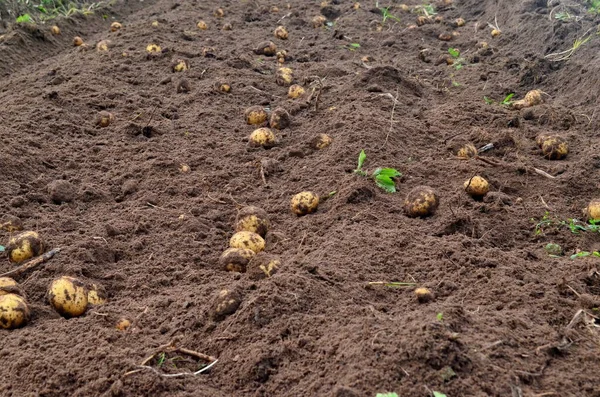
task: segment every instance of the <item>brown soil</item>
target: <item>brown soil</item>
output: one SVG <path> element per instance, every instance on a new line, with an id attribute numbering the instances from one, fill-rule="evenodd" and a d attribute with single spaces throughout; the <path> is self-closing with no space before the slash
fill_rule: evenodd
<path id="1" fill-rule="evenodd" d="M 50 37 L 47 26 L 10 28 L 0 42 L 0 170 L 0 207 L 5 219 L 17 218 L 62 251 L 44 265 L 19 277 L 33 314 L 26 328 L 0 332 L 1 396 L 375 396 L 376 392 L 394 391 L 403 396 L 430 396 L 433 389 L 449 396 L 599 396 L 600 337 L 594 316 L 600 297 L 599 258 L 568 258 L 578 250 L 600 250 L 599 235 L 550 225 L 536 235 L 531 218 L 582 219 L 581 209 L 598 194 L 600 37 L 594 34 L 600 21 L 572 6 L 570 12 L 585 17 L 578 21 L 559 21 L 546 1 L 455 0 L 455 7 L 437 7 L 444 21 L 411 28 L 418 15 L 390 8 L 399 21 L 388 19 L 380 33 L 375 29 L 382 16 L 369 0 L 355 11 L 350 1 L 336 1 L 321 11 L 336 23 L 316 30 L 310 20 L 321 12 L 318 2 L 299 0 L 282 1 L 275 13 L 267 1 L 153 1 L 120 3 L 105 21 L 100 15 L 57 21 L 64 34 Z M 266 251 L 281 258 L 281 267 L 269 278 L 223 272 L 218 262 L 229 241 L 238 209 L 247 204 L 266 209 L 271 222 Z M 48 304 L 45 293 L 52 279 L 66 274 L 105 286 L 109 302 L 76 319 L 62 319 Z M 147 369 L 124 375 L 168 343 L 219 358 L 217 364 L 201 375 L 169 378 Z M 291 115 L 291 127 L 276 132 L 280 144 L 269 150 L 248 147 L 247 138 L 254 128 L 245 123 L 244 110 L 252 105 L 286 108 Z M 316 75 L 322 80 L 318 104 L 287 99 L 287 88 L 276 84 L 277 59 L 252 52 L 265 39 L 286 50 L 297 81 L 309 91 Z M 432 218 L 409 218 L 403 214 L 404 196 L 419 184 L 435 188 L 441 204 Z M 396 194 L 387 194 L 368 179 L 352 173 L 361 148 L 367 152 L 366 170 L 392 166 L 403 173 Z M 198 370 L 203 361 L 171 350 L 147 362 L 160 374 Z M 565 160 L 551 161 L 541 155 L 534 138 L 541 133 L 559 134 L 569 140 L 570 152 Z M 328 198 L 315 213 L 300 218 L 290 213 L 290 197 L 306 189 Z M 521 99 L 532 88 L 544 91 L 545 104 L 517 111 L 498 104 L 509 92 Z M 236 312 L 223 318 L 211 313 L 218 292 L 226 287 L 242 298 Z M 432 289 L 434 300 L 419 304 L 411 287 L 397 289 L 367 284 L 374 281 L 412 282 Z M 491 192 L 479 202 L 464 194 L 463 182 L 478 174 L 490 181 Z M 457 159 L 455 150 L 469 141 L 478 148 L 491 142 L 496 146 L 481 156 L 490 161 Z M 567 49 L 590 29 L 594 36 L 566 61 L 552 62 L 543 56 Z M 438 61 L 450 46 L 460 49 L 465 65 L 459 70 Z M 333 144 L 322 150 L 311 149 L 311 142 L 320 132 L 330 135 Z M 566 256 L 551 258 L 543 249 L 550 241 L 562 245 Z M 101 110 L 116 116 L 107 128 L 96 127 L 95 120 Z M 289 41 L 274 39 L 272 32 L 280 23 L 288 27 Z M 172 60 L 187 59 L 191 69 L 173 74 Z M 503 34 L 492 39 L 488 25 L 496 16 Z M 162 54 L 148 57 L 144 48 L 151 42 L 162 46 Z M 87 51 L 71 47 L 76 34 L 90 45 Z M 126 332 L 114 328 L 122 316 L 133 322 Z M 437 39 L 441 32 L 460 32 L 450 43 Z M 97 41 L 110 39 L 109 52 L 96 52 Z M 217 92 L 215 83 L 230 83 L 231 94 Z M 112 34 L 108 26 L 117 19 L 124 27 Z M 466 26 L 453 29 L 453 19 L 464 17 Z M 203 32 L 194 26 L 202 18 L 210 28 Z M 552 180 L 533 171 L 536 167 L 556 177 Z M 221 20 L 212 15 L 218 6 L 226 13 Z M 5 260 L 0 273 L 14 268 Z M 219 29 L 229 22 L 233 30 Z"/>

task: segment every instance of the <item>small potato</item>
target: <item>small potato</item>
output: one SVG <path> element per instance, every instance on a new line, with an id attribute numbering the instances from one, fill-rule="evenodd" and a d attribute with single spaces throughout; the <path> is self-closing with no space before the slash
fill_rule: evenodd
<path id="1" fill-rule="evenodd" d="M 0 277 L 0 296 L 10 294 L 23 295 L 23 292 L 19 285 L 14 279 L 7 277 Z"/>
<path id="2" fill-rule="evenodd" d="M 29 259 L 43 254 L 44 250 L 44 243 L 37 232 L 31 231 L 25 231 L 10 239 L 8 244 L 5 249 L 9 260 L 13 263 L 18 264 L 23 262 Z"/>
<path id="3" fill-rule="evenodd" d="M 311 21 L 314 28 L 319 28 L 323 26 L 327 20 L 324 16 L 320 15 L 319 16 L 315 16 Z"/>
<path id="4" fill-rule="evenodd" d="M 291 208 L 292 212 L 299 216 L 307 215 L 316 211 L 318 207 L 319 201 L 319 196 L 312 192 L 308 191 L 304 191 L 293 196 L 291 202 Z"/>
<path id="5" fill-rule="evenodd" d="M 284 26 L 278 26 L 274 31 L 274 36 L 279 39 L 283 40 L 287 40 L 288 38 L 288 32 Z"/>
<path id="6" fill-rule="evenodd" d="M 294 74 L 292 68 L 282 67 L 277 70 L 276 75 L 276 83 L 281 86 L 288 86 L 292 84 L 294 79 Z"/>
<path id="7" fill-rule="evenodd" d="M 203 57 L 208 58 L 216 58 L 217 56 L 217 52 L 215 47 L 204 47 L 202 51 Z"/>
<path id="8" fill-rule="evenodd" d="M 223 18 L 225 14 L 224 10 L 222 8 L 218 8 L 214 11 L 214 15 L 218 18 Z"/>
<path id="9" fill-rule="evenodd" d="M 434 20 L 435 23 L 441 23 L 444 19 L 444 17 L 440 15 L 439 15 L 435 17 Z"/>
<path id="10" fill-rule="evenodd" d="M 266 122 L 268 118 L 268 114 L 265 109 L 260 106 L 252 106 L 247 108 L 245 112 L 245 116 L 247 124 L 252 125 L 257 125 L 262 124 Z"/>
<path id="11" fill-rule="evenodd" d="M 219 260 L 220 267 L 229 272 L 245 273 L 247 269 L 248 264 L 255 254 L 255 252 L 249 249 L 241 248 L 230 248 L 224 251 Z"/>
<path id="12" fill-rule="evenodd" d="M 114 119 L 114 115 L 112 113 L 105 111 L 100 111 L 96 118 L 96 122 L 95 124 L 100 127 L 107 127 L 112 123 Z"/>
<path id="13" fill-rule="evenodd" d="M 444 41 L 448 41 L 452 40 L 454 36 L 450 33 L 446 32 L 445 33 L 441 33 L 438 37 L 439 40 Z"/>
<path id="14" fill-rule="evenodd" d="M 60 35 L 61 32 L 59 27 L 55 25 L 53 26 L 52 26 L 50 30 L 51 32 L 51 34 L 56 35 Z"/>
<path id="15" fill-rule="evenodd" d="M 272 42 L 270 41 L 267 41 L 259 43 L 256 49 L 254 49 L 254 53 L 258 55 L 272 56 L 276 55 L 277 49 L 276 45 Z"/>
<path id="16" fill-rule="evenodd" d="M 222 289 L 213 300 L 211 309 L 210 314 L 213 319 L 217 321 L 221 321 L 222 320 L 229 315 L 233 314 L 239 307 L 242 301 L 241 293 L 231 289 Z"/>
<path id="17" fill-rule="evenodd" d="M 59 314 L 67 318 L 79 316 L 86 312 L 88 301 L 88 292 L 83 282 L 73 277 L 63 276 L 63 277 L 56 279 L 51 283 L 48 295 L 49 302 Z"/>
<path id="18" fill-rule="evenodd" d="M 287 60 L 291 59 L 287 56 L 287 51 L 283 50 L 281 50 L 276 53 L 276 55 L 278 63 L 282 64 L 286 62 L 286 60 Z"/>
<path id="19" fill-rule="evenodd" d="M 462 159 L 468 159 L 477 156 L 478 152 L 474 145 L 470 144 L 467 144 L 459 149 L 456 156 Z"/>
<path id="20" fill-rule="evenodd" d="M 361 7 L 359 2 L 355 2 L 353 5 L 353 9 L 356 10 L 360 9 L 360 7 Z"/>
<path id="21" fill-rule="evenodd" d="M 115 326 L 116 329 L 120 331 L 124 331 L 128 329 L 131 325 L 131 321 L 126 318 L 122 318 L 118 320 Z"/>
<path id="22" fill-rule="evenodd" d="M 463 18 L 459 18 L 455 20 L 455 26 L 460 27 L 464 26 L 466 22 L 465 21 Z"/>
<path id="23" fill-rule="evenodd" d="M 241 209 L 236 217 L 235 228 L 235 232 L 244 231 L 248 231 L 256 233 L 264 237 L 267 233 L 270 227 L 270 222 L 267 213 L 263 209 L 253 206 L 248 206 Z"/>
<path id="24" fill-rule="evenodd" d="M 322 133 L 320 134 L 319 134 L 313 138 L 310 144 L 311 148 L 316 149 L 314 150 L 319 150 L 323 149 L 331 144 L 332 140 L 328 135 Z"/>
<path id="25" fill-rule="evenodd" d="M 74 46 L 82 46 L 84 43 L 83 39 L 81 37 L 77 36 L 75 38 L 74 36 L 73 42 Z"/>
<path id="26" fill-rule="evenodd" d="M 91 284 L 89 287 L 87 297 L 88 304 L 93 305 L 101 305 L 106 303 L 107 297 L 106 290 L 102 285 L 98 284 Z"/>
<path id="27" fill-rule="evenodd" d="M 162 52 L 161 47 L 155 44 L 149 44 L 148 46 L 147 44 L 146 51 L 150 54 L 158 54 Z"/>
<path id="28" fill-rule="evenodd" d="M 471 196 L 475 198 L 480 198 L 484 196 L 488 193 L 489 189 L 489 184 L 487 180 L 479 176 L 475 176 L 464 182 L 465 191 Z"/>
<path id="29" fill-rule="evenodd" d="M 249 142 L 250 146 L 254 147 L 258 147 L 262 146 L 262 147 L 267 149 L 276 146 L 278 142 L 276 137 L 272 130 L 268 128 L 264 127 L 253 131 L 249 138 Z"/>
<path id="30" fill-rule="evenodd" d="M 289 87 L 288 92 L 288 98 L 295 99 L 305 95 L 306 91 L 303 87 L 297 84 L 294 84 Z"/>
<path id="31" fill-rule="evenodd" d="M 281 130 L 287 128 L 290 124 L 291 120 L 291 116 L 284 108 L 278 107 L 271 112 L 269 120 L 269 126 L 274 129 Z"/>
<path id="32" fill-rule="evenodd" d="M 186 59 L 179 58 L 174 60 L 173 60 L 171 64 L 171 68 L 173 72 L 182 72 L 188 70 L 190 67 L 189 61 Z"/>
<path id="33" fill-rule="evenodd" d="M 408 217 L 424 217 L 432 215 L 439 205 L 439 200 L 437 195 L 433 189 L 427 186 L 418 186 L 409 192 L 404 202 L 404 211 Z"/>
<path id="34" fill-rule="evenodd" d="M 426 24 L 430 24 L 432 23 L 432 19 L 430 17 L 424 16 L 418 16 L 416 22 L 417 26 L 422 26 Z"/>
<path id="35" fill-rule="evenodd" d="M 433 295 L 431 291 L 427 288 L 423 287 L 418 287 L 420 288 L 416 288 L 414 292 L 417 299 L 419 303 L 426 303 L 432 300 L 433 299 Z"/>
<path id="36" fill-rule="evenodd" d="M 492 29 L 491 34 L 492 37 L 498 37 L 501 33 L 502 32 L 498 29 Z"/>
<path id="37" fill-rule="evenodd" d="M 111 42 L 108 40 L 101 40 L 101 41 L 97 43 L 96 48 L 98 52 L 106 52 L 109 50 L 109 46 Z"/>
<path id="38" fill-rule="evenodd" d="M 23 224 L 20 218 L 18 217 L 8 215 L 4 218 L 8 220 L 0 225 L 0 229 L 4 230 L 10 233 L 14 233 L 14 232 L 23 230 Z"/>
<path id="39" fill-rule="evenodd" d="M 234 28 L 233 27 L 232 23 L 228 23 L 230 22 L 226 23 L 222 26 L 222 30 L 226 31 L 230 31 Z"/>
<path id="40" fill-rule="evenodd" d="M 280 259 L 276 256 L 261 252 L 252 258 L 249 263 L 247 269 L 249 276 L 252 280 L 259 280 L 267 278 L 272 276 L 277 273 L 281 265 Z"/>
<path id="41" fill-rule="evenodd" d="M 563 138 L 559 136 L 554 135 L 552 136 L 548 136 L 541 140 L 541 149 L 543 156 L 550 160 L 558 160 L 562 159 L 566 157 L 569 151 L 568 145 L 567 141 Z"/>
<path id="42" fill-rule="evenodd" d="M 152 27 L 157 27 L 159 26 L 159 22 L 155 20 L 155 22 L 154 20 L 151 24 Z"/>
<path id="43" fill-rule="evenodd" d="M 30 313 L 27 303 L 23 297 L 10 293 L 12 294 L 0 295 L 0 328 L 7 329 L 14 329 L 25 325 L 29 321 Z"/>
<path id="44" fill-rule="evenodd" d="M 515 101 L 511 104 L 512 108 L 517 109 L 517 110 L 530 107 L 535 106 L 543 102 L 542 94 L 542 90 L 532 90 L 525 95 L 524 99 Z"/>
<path id="45" fill-rule="evenodd" d="M 216 82 L 215 85 L 216 92 L 217 91 L 221 93 L 227 93 L 231 92 L 231 87 L 229 83 Z"/>
<path id="46" fill-rule="evenodd" d="M 230 247 L 233 248 L 249 249 L 257 253 L 263 251 L 265 247 L 265 240 L 258 234 L 253 232 L 245 231 L 241 231 L 236 233 L 231 237 L 230 242 Z"/>
<path id="47" fill-rule="evenodd" d="M 202 20 L 197 23 L 197 28 L 201 30 L 207 30 L 208 28 L 208 26 L 206 22 Z"/>
<path id="48" fill-rule="evenodd" d="M 589 220 L 598 221 L 600 221 L 600 199 L 593 199 L 588 205 L 586 209 L 586 213 L 588 217 Z"/>
<path id="49" fill-rule="evenodd" d="M 121 29 L 122 28 L 122 24 L 118 22 L 113 22 L 110 27 L 111 32 L 115 32 Z"/>

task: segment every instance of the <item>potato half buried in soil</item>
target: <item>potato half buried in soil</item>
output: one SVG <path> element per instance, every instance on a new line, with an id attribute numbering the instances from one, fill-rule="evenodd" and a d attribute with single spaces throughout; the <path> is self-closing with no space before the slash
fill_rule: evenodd
<path id="1" fill-rule="evenodd" d="M 266 122 L 268 118 L 268 114 L 265 109 L 260 106 L 252 106 L 247 108 L 244 113 L 247 124 L 252 125 L 258 125 L 262 124 Z"/>
<path id="2" fill-rule="evenodd" d="M 115 32 L 121 29 L 122 28 L 122 24 L 118 22 L 113 22 L 110 28 L 111 32 Z"/>
<path id="3" fill-rule="evenodd" d="M 293 70 L 290 68 L 284 67 L 277 69 L 276 76 L 276 83 L 281 86 L 288 86 L 292 84 L 294 80 Z"/>
<path id="4" fill-rule="evenodd" d="M 15 294 L 0 295 L 0 327 L 6 329 L 14 329 L 25 325 L 29 321 L 30 313 L 28 306 L 24 298 Z"/>
<path id="5" fill-rule="evenodd" d="M 87 300 L 88 300 L 88 304 L 93 305 L 101 305 L 106 303 L 107 298 L 107 294 L 105 289 L 102 285 L 98 284 L 91 284 L 88 289 Z"/>
<path id="6" fill-rule="evenodd" d="M 56 279 L 51 283 L 48 295 L 49 302 L 59 314 L 67 318 L 79 316 L 86 312 L 88 301 L 88 292 L 83 282 L 73 277 L 63 276 L 63 277 Z"/>
<path id="7" fill-rule="evenodd" d="M 258 55 L 271 56 L 272 56 L 276 55 L 277 49 L 276 45 L 272 42 L 270 41 L 266 41 L 259 44 L 258 44 L 257 48 L 254 49 L 254 53 Z"/>
<path id="8" fill-rule="evenodd" d="M 216 82 L 214 85 L 215 90 L 218 92 L 223 93 L 227 93 L 231 92 L 231 87 L 229 83 Z"/>
<path id="9" fill-rule="evenodd" d="M 311 22 L 314 28 L 319 28 L 323 26 L 327 20 L 324 16 L 320 15 L 313 18 L 312 18 Z"/>
<path id="10" fill-rule="evenodd" d="M 189 61 L 187 59 L 183 59 L 179 58 L 172 61 L 171 66 L 172 71 L 175 72 L 182 72 L 188 70 L 190 67 Z"/>
<path id="11" fill-rule="evenodd" d="M 84 43 L 83 39 L 81 37 L 77 36 L 73 38 L 73 45 L 76 46 L 82 46 Z"/>
<path id="12" fill-rule="evenodd" d="M 250 146 L 255 147 L 259 147 L 261 146 L 268 149 L 276 145 L 277 143 L 277 139 L 274 133 L 268 128 L 263 127 L 253 131 L 249 138 L 249 142 Z"/>
<path id="13" fill-rule="evenodd" d="M 208 26 L 205 21 L 202 20 L 197 23 L 197 28 L 201 30 L 207 30 L 208 28 Z"/>
<path id="14" fill-rule="evenodd" d="M 61 32 L 59 27 L 55 25 L 53 26 L 52 26 L 50 30 L 53 35 L 60 35 Z"/>
<path id="15" fill-rule="evenodd" d="M 120 318 L 115 325 L 115 328 L 120 331 L 126 331 L 131 325 L 131 321 L 126 318 Z"/>
<path id="16" fill-rule="evenodd" d="M 479 176 L 474 176 L 465 182 L 464 185 L 465 190 L 468 194 L 474 198 L 480 198 L 484 196 L 488 193 L 489 189 L 489 184 L 487 180 Z"/>
<path id="17" fill-rule="evenodd" d="M 467 144 L 459 149 L 456 156 L 462 159 L 468 159 L 477 156 L 478 152 L 474 145 L 470 144 Z"/>
<path id="18" fill-rule="evenodd" d="M 233 248 L 249 249 L 256 253 L 263 251 L 265 247 L 265 240 L 258 234 L 253 232 L 245 231 L 241 231 L 236 233 L 231 237 L 230 242 L 230 247 Z"/>
<path id="19" fill-rule="evenodd" d="M 543 101 L 542 94 L 542 90 L 532 90 L 525 95 L 524 99 L 515 101 L 511 103 L 512 108 L 519 110 L 525 108 L 534 106 L 542 103 Z"/>
<path id="20" fill-rule="evenodd" d="M 303 87 L 297 84 L 294 84 L 289 87 L 288 92 L 288 98 L 293 99 L 295 99 L 305 95 L 306 91 Z"/>
<path id="21" fill-rule="evenodd" d="M 263 209 L 252 206 L 248 206 L 241 209 L 236 217 L 235 230 L 236 232 L 243 231 L 248 231 L 256 233 L 263 237 L 266 235 L 270 227 L 270 222 L 267 213 Z"/>
<path id="22" fill-rule="evenodd" d="M 284 108 L 278 107 L 272 111 L 269 120 L 269 126 L 274 129 L 281 130 L 288 127 L 291 119 L 290 115 Z"/>
<path id="23" fill-rule="evenodd" d="M 229 272 L 245 273 L 248 265 L 251 259 L 255 256 L 255 252 L 250 249 L 240 248 L 230 248 L 224 251 L 219 260 L 220 267 Z"/>
<path id="24" fill-rule="evenodd" d="M 293 196 L 291 202 L 291 208 L 292 212 L 299 216 L 307 215 L 316 211 L 318 207 L 319 201 L 319 196 L 309 191 L 304 191 Z"/>
<path id="25" fill-rule="evenodd" d="M 240 293 L 234 290 L 228 289 L 222 289 L 213 300 L 211 307 L 210 314 L 213 319 L 217 321 L 223 320 L 227 316 L 233 314 L 239 307 L 242 301 L 242 298 Z"/>
<path id="26" fill-rule="evenodd" d="M 332 140 L 328 135 L 321 133 L 316 136 L 312 139 L 310 143 L 310 147 L 316 150 L 320 150 L 325 148 L 331 144 Z"/>
<path id="27" fill-rule="evenodd" d="M 565 158 L 567 155 L 569 150 L 567 141 L 563 138 L 559 136 L 554 135 L 552 136 L 548 136 L 538 137 L 537 141 L 541 148 L 542 153 L 544 157 L 550 160 L 559 160 Z"/>
<path id="28" fill-rule="evenodd" d="M 427 186 L 418 186 L 409 192 L 404 202 L 404 210 L 407 216 L 412 217 L 424 217 L 432 215 L 438 207 L 439 203 L 438 197 L 434 190 Z"/>
<path id="29" fill-rule="evenodd" d="M 274 36 L 279 39 L 283 40 L 287 40 L 288 38 L 288 32 L 284 26 L 278 26 L 274 31 Z"/>
<path id="30" fill-rule="evenodd" d="M 13 263 L 18 264 L 37 256 L 41 255 L 44 251 L 44 244 L 37 232 L 31 231 L 26 231 L 10 239 L 8 244 L 5 249 L 9 260 Z"/>
<path id="31" fill-rule="evenodd" d="M 105 111 L 100 111 L 96 118 L 95 124 L 100 127 L 107 127 L 113 122 L 114 118 L 113 114 L 109 112 Z"/>
<path id="32" fill-rule="evenodd" d="M 600 221 L 600 199 L 593 199 L 588 205 L 586 209 L 586 213 L 589 220 L 596 221 Z"/>
<path id="33" fill-rule="evenodd" d="M 149 44 L 148 46 L 147 44 L 146 51 L 150 54 L 158 54 L 162 52 L 161 47 L 155 44 Z"/>
<path id="34" fill-rule="evenodd" d="M 18 283 L 13 279 L 9 277 L 0 277 L 0 296 L 10 294 L 23 295 L 23 292 Z"/>
<path id="35" fill-rule="evenodd" d="M 416 296 L 419 303 L 425 303 L 431 301 L 434 297 L 431 291 L 427 288 L 423 287 L 418 287 L 420 288 L 416 288 L 414 292 Z"/>
<path id="36" fill-rule="evenodd" d="M 267 278 L 272 276 L 277 273 L 277 272 L 281 266 L 281 262 L 278 257 L 264 252 L 261 252 L 252 258 L 249 263 L 247 267 L 247 272 L 251 280 L 259 280 Z"/>

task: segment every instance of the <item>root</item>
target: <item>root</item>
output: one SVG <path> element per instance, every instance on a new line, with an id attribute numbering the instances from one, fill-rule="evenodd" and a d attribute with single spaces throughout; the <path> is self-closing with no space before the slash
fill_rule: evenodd
<path id="1" fill-rule="evenodd" d="M 23 265 L 6 273 L 0 274 L 0 277 L 10 277 L 17 276 L 31 269 L 35 268 L 51 259 L 54 255 L 61 251 L 61 248 L 56 248 L 44 253 L 44 254 L 29 261 Z"/>

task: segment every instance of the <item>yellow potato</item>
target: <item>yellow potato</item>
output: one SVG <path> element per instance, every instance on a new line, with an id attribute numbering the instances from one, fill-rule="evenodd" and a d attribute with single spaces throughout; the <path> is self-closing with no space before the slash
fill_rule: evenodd
<path id="1" fill-rule="evenodd" d="M 208 26 L 205 21 L 202 20 L 197 23 L 197 27 L 202 30 L 207 30 L 208 28 Z"/>
<path id="2" fill-rule="evenodd" d="M 73 277 L 63 276 L 63 277 L 56 279 L 51 283 L 48 295 L 49 302 L 59 314 L 68 318 L 82 315 L 86 311 L 88 303 L 88 292 L 83 282 Z"/>
<path id="3" fill-rule="evenodd" d="M 52 26 L 50 30 L 53 35 L 60 35 L 61 32 L 59 27 L 55 25 L 53 26 Z"/>
<path id="4" fill-rule="evenodd" d="M 119 319 L 115 326 L 116 329 L 120 331 L 124 331 L 127 330 L 131 325 L 131 321 L 126 318 L 123 318 Z"/>
<path id="5" fill-rule="evenodd" d="M 425 217 L 433 214 L 439 205 L 439 200 L 437 195 L 433 189 L 427 186 L 418 186 L 409 192 L 404 202 L 404 210 L 407 216 L 412 217 Z"/>
<path id="6" fill-rule="evenodd" d="M 9 329 L 14 329 L 25 325 L 29 321 L 30 313 L 28 306 L 24 298 L 15 294 L 7 294 L 5 295 L 0 295 L 0 328 Z"/>
<path id="7" fill-rule="evenodd" d="M 228 93 L 231 91 L 231 87 L 230 84 L 217 82 L 216 84 L 215 82 L 215 87 L 218 92 L 224 93 Z"/>
<path id="8" fill-rule="evenodd" d="M 114 119 L 114 117 L 112 113 L 105 111 L 101 111 L 98 115 L 96 119 L 96 125 L 100 127 L 106 127 L 110 125 Z"/>
<path id="9" fill-rule="evenodd" d="M 278 26 L 274 31 L 274 35 L 275 37 L 283 40 L 287 40 L 288 38 L 288 32 L 284 26 Z"/>
<path id="10" fill-rule="evenodd" d="M 213 319 L 218 321 L 223 320 L 227 316 L 233 314 L 239 307 L 242 301 L 242 297 L 237 291 L 229 289 L 222 289 L 213 300 L 211 309 L 210 314 Z"/>
<path id="11" fill-rule="evenodd" d="M 423 287 L 418 287 L 420 288 L 416 288 L 414 292 L 417 298 L 417 300 L 421 303 L 425 303 L 430 301 L 433 299 L 433 295 L 431 291 L 427 288 Z"/>
<path id="12" fill-rule="evenodd" d="M 122 24 L 118 22 L 113 22 L 110 28 L 111 32 L 115 32 L 121 29 L 122 28 Z"/>
<path id="13" fill-rule="evenodd" d="M 248 249 L 253 251 L 256 253 L 263 251 L 265 248 L 265 240 L 258 234 L 253 232 L 247 231 L 241 231 L 235 233 L 230 240 L 230 247 L 235 248 Z"/>
<path id="14" fill-rule="evenodd" d="M 190 67 L 189 61 L 185 59 L 179 59 L 179 58 L 172 61 L 171 67 L 173 72 L 182 72 L 188 70 Z"/>
<path id="15" fill-rule="evenodd" d="M 82 46 L 84 43 L 81 37 L 77 36 L 73 38 L 73 44 L 76 46 Z"/>
<path id="16" fill-rule="evenodd" d="M 0 277 L 0 296 L 10 294 L 23 295 L 22 291 L 19 285 L 14 279 L 7 277 Z"/>
<path id="17" fill-rule="evenodd" d="M 253 125 L 257 125 L 262 124 L 266 122 L 268 118 L 268 114 L 265 109 L 260 106 L 252 106 L 245 110 L 245 116 L 247 124 Z"/>
<path id="18" fill-rule="evenodd" d="M 240 248 L 229 248 L 220 256 L 219 263 L 220 267 L 229 272 L 245 273 L 247 269 L 248 264 L 255 254 L 255 252 L 250 249 Z"/>
<path id="19" fill-rule="evenodd" d="M 355 2 L 353 5 L 353 9 L 356 10 L 360 9 L 360 4 L 359 2 Z"/>
<path id="20" fill-rule="evenodd" d="M 21 263 L 31 258 L 41 255 L 44 251 L 44 244 L 37 232 L 31 231 L 26 231 L 10 239 L 8 244 L 5 249 L 9 260 L 16 264 Z"/>
<path id="21" fill-rule="evenodd" d="M 598 221 L 600 221 L 600 199 L 593 199 L 589 204 L 586 210 L 587 214 L 589 220 Z"/>
<path id="22" fill-rule="evenodd" d="M 280 259 L 276 256 L 275 256 L 262 252 L 252 258 L 249 263 L 247 269 L 250 279 L 255 280 L 259 280 L 267 278 L 272 276 L 277 273 L 281 265 Z"/>
<path id="23" fill-rule="evenodd" d="M 161 52 L 161 47 L 155 44 L 150 44 L 146 46 L 146 51 L 151 54 L 157 54 Z"/>
<path id="24" fill-rule="evenodd" d="M 266 41 L 258 44 L 257 48 L 254 49 L 254 53 L 258 55 L 272 56 L 276 55 L 277 49 L 276 45 L 272 42 L 270 41 Z"/>
<path id="25" fill-rule="evenodd" d="M 457 27 L 461 27 L 465 25 L 466 22 L 465 21 L 463 18 L 459 18 L 455 20 L 455 24 Z"/>
<path id="26" fill-rule="evenodd" d="M 465 190 L 470 196 L 478 198 L 484 196 L 488 193 L 489 189 L 489 184 L 487 180 L 479 176 L 475 176 L 464 182 L 464 186 Z"/>
<path id="27" fill-rule="evenodd" d="M 277 69 L 276 76 L 276 83 L 281 86 L 288 86 L 292 84 L 294 80 L 294 76 L 293 71 L 291 68 L 284 67 Z"/>
<path id="28" fill-rule="evenodd" d="M 314 137 L 310 144 L 310 145 L 313 149 L 320 150 L 325 148 L 331 144 L 332 140 L 328 135 L 321 133 Z"/>
<path id="29" fill-rule="evenodd" d="M 562 159 L 567 156 L 569 150 L 567 141 L 563 138 L 559 136 L 554 135 L 554 136 L 545 137 L 542 141 L 541 146 L 541 150 L 544 157 L 551 160 L 558 160 Z"/>
<path id="30" fill-rule="evenodd" d="M 277 144 L 277 139 L 274 133 L 268 128 L 263 127 L 253 131 L 249 138 L 249 142 L 250 146 L 257 147 L 261 146 L 265 148 L 271 148 Z"/>
<path id="31" fill-rule="evenodd" d="M 260 208 L 252 206 L 248 206 L 241 209 L 236 217 L 235 230 L 236 232 L 243 231 L 248 231 L 256 233 L 264 237 L 267 233 L 270 227 L 270 223 L 266 211 Z"/>
<path id="32" fill-rule="evenodd" d="M 288 98 L 295 99 L 305 95 L 306 91 L 303 87 L 297 84 L 294 84 L 289 87 L 288 92 Z"/>
<path id="33" fill-rule="evenodd" d="M 496 37 L 500 35 L 501 33 L 502 32 L 498 29 L 493 29 L 491 32 L 492 37 Z"/>
<path id="34" fill-rule="evenodd" d="M 312 20 L 312 24 L 314 28 L 319 28 L 323 26 L 327 20 L 324 16 L 320 15 L 319 16 L 315 16 Z"/>
<path id="35" fill-rule="evenodd" d="M 463 147 L 460 148 L 457 153 L 457 156 L 462 159 L 468 159 L 474 157 L 478 154 L 478 152 L 474 145 L 470 144 L 468 144 Z"/>
<path id="36" fill-rule="evenodd" d="M 516 109 L 520 109 L 534 106 L 542 103 L 543 101 L 542 94 L 542 90 L 533 90 L 528 92 L 522 100 L 514 101 L 511 106 Z"/>
<path id="37" fill-rule="evenodd" d="M 318 207 L 319 201 L 319 196 L 309 191 L 304 191 L 293 196 L 291 202 L 291 208 L 292 212 L 299 216 L 300 216 L 312 213 L 316 211 Z"/>
<path id="38" fill-rule="evenodd" d="M 227 31 L 231 31 L 233 29 L 233 25 L 230 23 L 226 23 L 222 26 L 222 30 Z"/>
<path id="39" fill-rule="evenodd" d="M 96 48 L 98 52 L 105 52 L 109 50 L 110 41 L 108 40 L 100 40 L 102 41 L 98 42 Z"/>
<path id="40" fill-rule="evenodd" d="M 274 129 L 281 130 L 288 127 L 291 121 L 291 118 L 289 114 L 285 109 L 278 107 L 271 112 L 269 120 L 269 126 Z"/>
<path id="41" fill-rule="evenodd" d="M 105 288 L 98 284 L 91 284 L 88 291 L 87 298 L 88 304 L 93 305 L 100 305 L 105 304 L 107 299 L 106 292 Z"/>
<path id="42" fill-rule="evenodd" d="M 432 19 L 430 17 L 424 16 L 418 16 L 416 22 L 417 26 L 423 26 L 423 25 L 432 23 Z"/>
<path id="43" fill-rule="evenodd" d="M 156 27 L 160 26 L 159 25 L 159 22 L 155 20 L 155 22 L 154 20 L 151 24 L 151 26 Z"/>
<path id="44" fill-rule="evenodd" d="M 214 11 L 214 15 L 218 18 L 220 18 L 224 17 L 225 13 L 223 9 L 222 8 L 218 8 Z"/>

